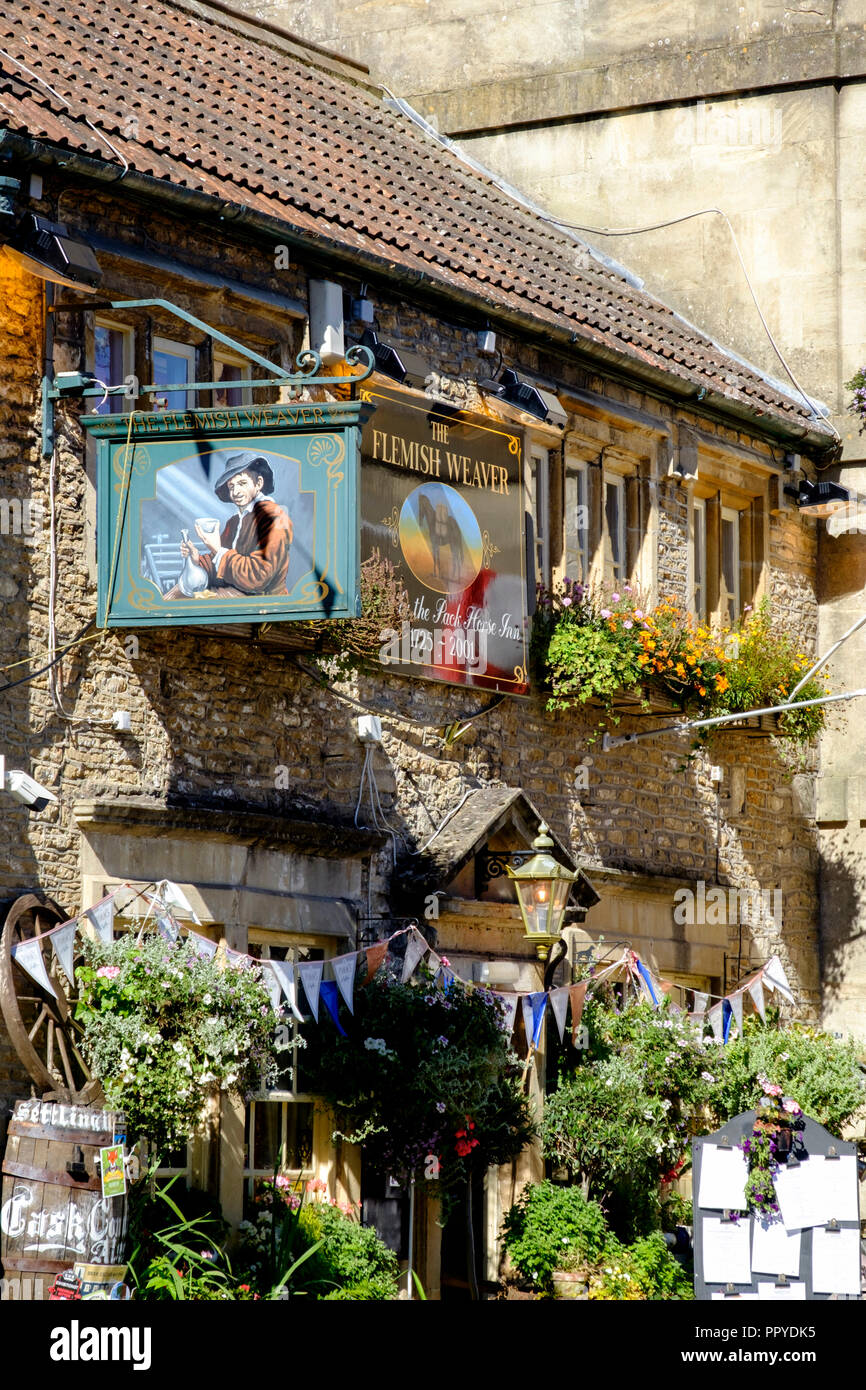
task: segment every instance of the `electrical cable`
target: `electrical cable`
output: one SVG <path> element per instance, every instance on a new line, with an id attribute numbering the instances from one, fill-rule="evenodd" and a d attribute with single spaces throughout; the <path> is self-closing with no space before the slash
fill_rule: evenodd
<path id="1" fill-rule="evenodd" d="M 87 641 L 96 640 L 103 636 L 102 632 L 93 633 L 90 637 L 85 636 L 92 623 L 92 619 L 87 622 L 78 635 L 73 641 L 58 649 L 53 659 L 27 676 L 0 686 L 0 693 L 27 683 L 49 670 L 66 652 Z M 13 663 L 14 667 L 22 664 L 32 658 L 25 658 L 24 661 Z M 1 670 L 12 669 L 11 666 Z"/>
<path id="2" fill-rule="evenodd" d="M 794 375 L 775 339 L 765 318 L 749 275 L 731 222 L 724 210 L 714 207 L 697 210 L 656 224 L 639 227 L 621 229 L 600 228 L 574 223 L 551 216 L 545 218 L 555 225 L 600 236 L 630 236 L 666 228 L 705 215 L 718 215 L 723 219 L 729 231 L 751 297 L 767 337 L 780 363 L 807 407 L 811 415 L 829 428 L 838 442 L 842 443 L 841 436 L 829 418 L 829 412 L 825 415 L 816 410 L 816 403 L 809 398 Z"/>
<path id="3" fill-rule="evenodd" d="M 311 670 L 296 657 L 291 657 L 290 661 L 300 672 L 317 681 L 335 697 L 365 713 L 376 713 L 379 717 L 390 719 L 426 730 L 444 727 L 442 721 L 418 720 L 398 712 L 366 704 L 359 700 L 340 691 L 319 672 Z M 470 722 L 491 712 L 506 700 L 506 695 L 501 695 L 489 704 L 471 714 L 461 714 L 454 720 L 443 721 L 449 724 L 465 721 Z"/>
<path id="4" fill-rule="evenodd" d="M 72 106 L 66 99 L 41 77 L 26 65 L 4 50 L 0 49 L 0 57 L 5 58 L 30 76 L 56 98 L 66 109 L 74 114 Z M 121 162 L 124 167 L 118 178 L 122 179 L 129 170 L 129 164 L 123 155 L 112 143 L 87 117 L 80 117 L 98 139 L 104 143 Z M 30 85 L 23 82 L 24 87 Z"/>
<path id="5" fill-rule="evenodd" d="M 502 193 L 520 203 L 535 216 L 555 227 L 600 236 L 629 236 L 662 229 L 703 215 L 720 215 L 727 225 L 751 296 L 763 327 L 778 359 L 798 393 L 805 403 L 811 417 L 829 429 L 838 443 L 842 443 L 841 436 L 827 414 L 822 414 L 800 385 L 779 348 L 763 314 L 750 278 L 732 225 L 726 213 L 715 207 L 702 209 L 652 225 L 625 229 L 598 228 L 557 218 L 535 204 L 519 191 L 471 156 L 457 144 L 439 132 L 405 101 L 397 96 L 383 83 L 380 88 L 397 108 L 429 136 L 472 169 L 486 178 Z"/>

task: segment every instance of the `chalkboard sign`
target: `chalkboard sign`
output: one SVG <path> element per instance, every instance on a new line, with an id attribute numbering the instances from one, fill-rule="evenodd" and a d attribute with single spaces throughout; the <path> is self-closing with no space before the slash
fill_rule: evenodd
<path id="1" fill-rule="evenodd" d="M 748 1167 L 742 1144 L 751 1138 L 758 1112 L 750 1111 L 735 1117 L 715 1133 L 693 1140 L 695 1295 L 699 1300 L 762 1301 L 848 1300 L 861 1298 L 861 1255 L 857 1145 L 837 1139 L 811 1118 L 802 1117 L 794 1123 L 792 1152 L 780 1161 L 774 1184 L 781 1212 L 768 1219 L 747 1210 L 743 1190 Z"/>

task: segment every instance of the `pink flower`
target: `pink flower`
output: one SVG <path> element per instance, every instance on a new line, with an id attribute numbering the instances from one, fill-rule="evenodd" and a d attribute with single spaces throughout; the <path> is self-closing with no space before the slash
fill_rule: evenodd
<path id="1" fill-rule="evenodd" d="M 120 967 L 114 966 L 103 966 L 98 969 L 96 973 L 98 977 L 109 979 L 114 979 L 121 974 Z"/>
<path id="2" fill-rule="evenodd" d="M 802 1112 L 799 1106 L 793 1099 L 785 1098 L 782 1103 L 782 1107 L 785 1112 L 791 1115 L 798 1115 Z"/>
<path id="3" fill-rule="evenodd" d="M 604 619 L 609 619 L 611 616 L 611 611 L 608 609 L 602 609 L 600 612 L 600 616 Z"/>
<path id="4" fill-rule="evenodd" d="M 762 1082 L 762 1088 L 765 1094 L 769 1096 L 782 1096 L 782 1090 L 781 1086 L 771 1084 L 765 1081 L 766 1082 Z"/>
<path id="5" fill-rule="evenodd" d="M 572 605 L 572 600 L 570 596 L 565 596 L 562 600 L 563 607 L 568 607 Z"/>
<path id="6" fill-rule="evenodd" d="M 447 956 L 441 956 L 441 965 L 447 968 L 450 968 L 450 962 Z"/>
<path id="7" fill-rule="evenodd" d="M 633 622 L 630 620 L 626 620 L 623 625 L 625 629 L 631 629 L 633 626 Z"/>
<path id="8" fill-rule="evenodd" d="M 614 603 L 619 602 L 621 597 L 619 593 L 615 592 L 611 594 L 611 599 Z"/>

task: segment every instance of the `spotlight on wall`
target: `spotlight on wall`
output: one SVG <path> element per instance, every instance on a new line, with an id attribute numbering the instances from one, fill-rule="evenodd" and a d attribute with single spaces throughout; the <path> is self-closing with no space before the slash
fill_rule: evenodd
<path id="1" fill-rule="evenodd" d="M 89 245 L 70 236 L 65 224 L 51 221 L 32 212 L 26 212 L 2 248 L 17 264 L 35 276 L 53 283 L 90 292 L 94 291 L 102 280 L 102 271 Z"/>
<path id="2" fill-rule="evenodd" d="M 796 487 L 788 486 L 784 488 L 785 493 L 795 498 L 800 514 L 819 518 L 828 517 L 845 507 L 850 499 L 849 490 L 836 483 L 830 482 L 812 482 L 802 477 Z"/>
<path id="3" fill-rule="evenodd" d="M 494 395 L 511 405 L 540 420 L 558 427 L 563 427 L 567 421 L 567 415 L 555 395 L 522 380 L 514 369 L 508 367 L 502 371 L 498 380 L 487 379 L 478 381 L 479 388 L 486 393 Z"/>
<path id="4" fill-rule="evenodd" d="M 46 808 L 49 803 L 58 801 L 56 794 L 49 789 L 44 787 L 27 774 L 18 770 L 6 771 L 4 755 L 0 755 L 0 790 L 4 791 L 16 801 L 28 807 L 31 811 L 40 812 Z"/>
<path id="5" fill-rule="evenodd" d="M 494 356 L 497 350 L 496 342 L 497 344 L 496 334 L 492 329 L 486 327 L 477 331 L 476 335 L 477 349 L 479 354 L 487 356 Z"/>
<path id="6" fill-rule="evenodd" d="M 421 389 L 425 388 L 430 372 L 430 366 L 427 360 L 416 352 L 404 349 L 397 349 L 380 341 L 377 334 L 371 329 L 367 329 L 362 336 L 361 345 L 369 348 L 373 353 L 376 370 L 402 384 Z"/>
<path id="7" fill-rule="evenodd" d="M 360 288 L 359 295 L 351 299 L 351 313 L 352 321 L 372 325 L 375 318 L 375 306 L 373 302 L 367 295 L 367 285 L 363 284 Z"/>

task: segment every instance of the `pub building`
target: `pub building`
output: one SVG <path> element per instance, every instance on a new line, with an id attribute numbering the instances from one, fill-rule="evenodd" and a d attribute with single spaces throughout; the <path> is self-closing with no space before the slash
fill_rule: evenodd
<path id="1" fill-rule="evenodd" d="M 634 280 L 441 140 L 357 65 L 206 0 L 95 0 L 81 13 L 12 0 L 0 51 L 0 272 L 2 519 L 0 749 L 7 769 L 25 770 L 52 798 L 3 800 L 0 864 L 5 915 L 30 892 L 46 895 L 70 919 L 125 884 L 177 883 L 211 940 L 264 959 L 323 962 L 382 940 L 414 917 L 459 975 L 507 993 L 540 990 L 544 974 L 503 867 L 548 824 L 557 859 L 577 873 L 555 982 L 568 981 L 581 953 L 629 945 L 676 987 L 718 994 L 777 952 L 806 1018 L 817 1012 L 817 876 L 810 755 L 794 781 L 763 727 L 737 726 L 687 760 L 684 739 L 669 735 L 603 752 L 594 706 L 552 713 L 530 667 L 529 636 L 537 586 L 580 580 L 676 600 L 705 622 L 732 623 L 763 597 L 815 647 L 815 531 L 783 489 L 793 458 L 808 470 L 827 456 L 830 436 L 807 405 L 687 323 Z M 407 1259 L 406 1193 L 364 1173 L 360 1152 L 331 1138 L 332 1120 L 304 1086 L 302 1054 L 289 1088 L 220 1107 L 167 1169 L 217 1196 L 233 1225 L 275 1162 L 293 1178 L 323 1181 L 333 1199 L 354 1202 Z M 412 1256 L 429 1298 L 466 1296 L 465 1250 L 439 1227 L 434 1190 L 420 1194 Z M 489 1173 L 475 1211 L 484 1288 L 500 1277 L 500 1219 L 526 1179 L 543 1176 L 543 1157 L 532 1148 L 505 1171 Z M 783 909 L 740 922 L 675 921 L 675 894 L 700 882 L 781 894 Z M 393 619 L 366 638 L 374 657 L 358 675 L 319 665 L 346 637 L 370 577 L 389 591 Z M 6 1023 L 0 1026 L 0 1105 L 4 1117 L 37 1086 Z M 618 733 L 649 728 L 660 716 L 623 697 Z M 533 1059 L 531 1093 L 542 1106 L 552 1026 Z M 260 544 L 248 540 L 256 508 Z"/>

